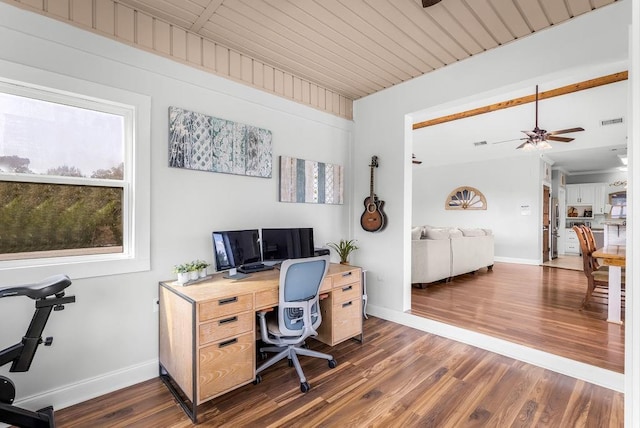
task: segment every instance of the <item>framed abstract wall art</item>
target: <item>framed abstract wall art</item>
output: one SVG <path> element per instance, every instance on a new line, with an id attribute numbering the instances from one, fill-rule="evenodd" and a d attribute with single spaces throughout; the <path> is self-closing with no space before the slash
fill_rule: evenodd
<path id="1" fill-rule="evenodd" d="M 169 167 L 269 178 L 272 176 L 272 135 L 271 131 L 253 126 L 234 122 L 175 107 L 169 107 Z"/>
<path id="2" fill-rule="evenodd" d="M 340 165 L 280 156 L 280 202 L 289 202 L 325 204 L 343 204 L 344 173 L 342 165 Z"/>

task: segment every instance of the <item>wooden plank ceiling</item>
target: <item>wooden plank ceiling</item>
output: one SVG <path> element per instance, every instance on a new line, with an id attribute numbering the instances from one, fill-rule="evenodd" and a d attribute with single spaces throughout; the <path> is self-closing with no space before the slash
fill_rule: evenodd
<path id="1" fill-rule="evenodd" d="M 617 0 L 443 0 L 430 8 L 423 8 L 420 0 L 118 0 L 119 3 L 149 14 L 159 19 L 314 83 L 354 100 L 482 52 L 510 42 L 609 4 Z"/>

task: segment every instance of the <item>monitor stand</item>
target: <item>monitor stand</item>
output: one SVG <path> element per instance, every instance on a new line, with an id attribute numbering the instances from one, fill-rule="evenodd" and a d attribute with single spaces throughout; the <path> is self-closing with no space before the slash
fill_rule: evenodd
<path id="1" fill-rule="evenodd" d="M 237 268 L 231 268 L 223 277 L 223 278 L 228 279 L 233 279 L 237 280 L 245 278 L 249 276 L 249 275 L 243 273 L 237 272 Z"/>

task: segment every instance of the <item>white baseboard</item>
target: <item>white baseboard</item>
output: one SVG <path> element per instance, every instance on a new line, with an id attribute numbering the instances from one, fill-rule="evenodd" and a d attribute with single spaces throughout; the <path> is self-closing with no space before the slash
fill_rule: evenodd
<path id="1" fill-rule="evenodd" d="M 368 314 L 433 334 L 471 345 L 492 352 L 534 365 L 619 392 L 624 392 L 624 375 L 619 373 L 593 366 L 556 355 L 534 349 L 483 334 L 474 332 L 440 322 L 393 310 L 369 304 L 367 310 Z"/>
<path id="2" fill-rule="evenodd" d="M 35 395 L 16 400 L 15 405 L 30 410 L 37 410 L 52 405 L 56 411 L 120 389 L 157 377 L 159 373 L 159 362 L 157 358 L 143 363 L 115 371 L 67 385 Z"/>
<path id="3" fill-rule="evenodd" d="M 539 265 L 541 264 L 540 260 L 534 259 L 521 259 L 517 258 L 501 257 L 494 257 L 494 261 L 499 262 L 518 264 L 533 265 Z"/>

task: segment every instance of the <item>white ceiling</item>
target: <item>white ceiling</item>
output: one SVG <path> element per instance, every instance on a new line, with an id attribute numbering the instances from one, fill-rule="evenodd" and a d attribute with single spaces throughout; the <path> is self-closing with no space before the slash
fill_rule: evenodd
<path id="1" fill-rule="evenodd" d="M 423 8 L 420 0 L 118 0 L 123 4 L 148 13 L 171 24 L 200 35 L 272 66 L 308 80 L 354 100 L 474 55 L 524 37 L 611 3 L 616 0 L 443 0 L 430 8 Z"/>
<path id="2" fill-rule="evenodd" d="M 538 127 L 551 131 L 579 127 L 583 127 L 585 131 L 561 135 L 576 139 L 568 143 L 549 141 L 553 149 L 541 151 L 527 152 L 515 149 L 523 142 L 524 131 L 533 129 L 535 125 L 535 104 L 532 103 L 419 129 L 413 131 L 414 144 L 413 148 L 417 158 L 424 162 L 417 167 L 452 164 L 516 156 L 542 156 L 554 163 L 553 168 L 561 169 L 570 175 L 598 172 L 619 172 L 618 167 L 623 166 L 618 155 L 626 153 L 627 131 L 627 105 L 628 81 L 623 81 L 539 101 Z M 451 107 L 447 110 L 416 121 L 424 120 L 462 111 L 529 94 L 535 93 L 535 84 L 529 90 L 507 93 L 496 98 L 478 101 L 464 105 Z M 622 123 L 603 126 L 601 121 L 622 118 Z M 477 146 L 473 144 L 483 140 L 488 144 Z M 540 86 L 541 91 L 557 88 Z"/>

